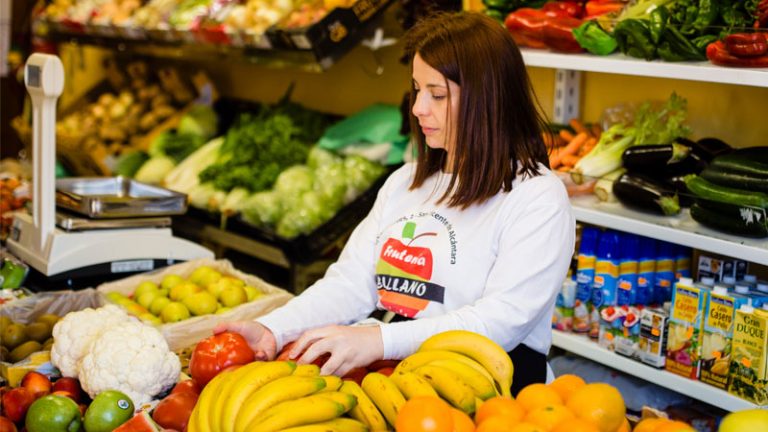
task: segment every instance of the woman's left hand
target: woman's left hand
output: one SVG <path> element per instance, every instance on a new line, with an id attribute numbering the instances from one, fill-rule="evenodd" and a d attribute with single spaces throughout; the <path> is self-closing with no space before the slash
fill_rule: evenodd
<path id="1" fill-rule="evenodd" d="M 331 356 L 321 368 L 321 374 L 343 376 L 353 368 L 363 367 L 375 361 L 383 359 L 383 343 L 379 326 L 360 326 L 354 327 L 333 325 L 306 331 L 293 345 L 289 353 L 289 357 L 294 359 L 304 352 L 296 362 L 300 364 L 306 364 L 310 363 L 323 354 L 327 353 Z"/>

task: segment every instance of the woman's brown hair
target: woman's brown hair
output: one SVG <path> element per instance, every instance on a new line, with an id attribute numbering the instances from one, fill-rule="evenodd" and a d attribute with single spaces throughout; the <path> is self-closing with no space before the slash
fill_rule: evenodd
<path id="1" fill-rule="evenodd" d="M 546 147 L 542 138 L 542 132 L 547 125 L 538 110 L 521 54 L 513 39 L 501 25 L 490 18 L 478 13 L 461 12 L 453 14 L 440 14 L 417 23 L 407 34 L 406 49 L 412 65 L 412 60 L 416 53 L 429 65 L 441 73 L 445 78 L 458 84 L 461 90 L 454 154 L 452 167 L 443 167 L 448 163 L 445 150 L 428 147 L 414 115 L 410 112 L 410 120 L 417 150 L 417 166 L 411 189 L 419 188 L 430 176 L 444 168 L 449 168 L 452 174 L 447 190 L 439 202 L 448 199 L 448 205 L 466 208 L 475 203 L 482 203 L 502 190 L 509 192 L 517 175 L 540 176 L 539 163 L 549 167 Z M 412 110 L 416 95 L 412 86 L 409 104 Z"/>

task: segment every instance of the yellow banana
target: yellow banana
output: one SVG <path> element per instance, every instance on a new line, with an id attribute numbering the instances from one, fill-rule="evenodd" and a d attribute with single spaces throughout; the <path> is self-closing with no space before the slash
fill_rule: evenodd
<path id="1" fill-rule="evenodd" d="M 502 396 L 509 396 L 513 377 L 514 368 L 510 358 L 503 348 L 488 338 L 477 333 L 461 330 L 454 330 L 437 334 L 429 338 L 419 347 L 419 351 L 445 350 L 459 353 L 468 356 L 482 365 L 491 375 L 499 386 Z"/>
<path id="2" fill-rule="evenodd" d="M 326 384 L 322 378 L 316 377 L 309 377 L 295 376 L 291 375 L 286 377 L 280 378 L 265 385 L 247 397 L 240 408 L 236 417 L 234 431 L 237 432 L 245 432 L 249 431 L 249 424 L 257 417 L 268 409 L 280 403 L 291 400 L 310 395 L 324 388 Z"/>
<path id="3" fill-rule="evenodd" d="M 238 369 L 230 382 L 228 391 L 219 395 L 219 401 L 225 401 L 217 403 L 218 408 L 214 417 L 220 418 L 221 432 L 233 432 L 236 419 L 244 401 L 253 393 L 266 384 L 282 377 L 290 376 L 296 367 L 295 362 L 274 361 L 272 362 L 260 362 L 257 367 L 251 367 L 251 364 Z"/>
<path id="4" fill-rule="evenodd" d="M 199 405 L 196 403 L 188 421 L 187 428 L 187 432 L 201 432 L 199 428 L 198 429 L 198 424 L 199 420 L 198 419 Z"/>
<path id="5" fill-rule="evenodd" d="M 317 394 L 335 401 L 345 407 L 345 412 L 347 412 L 354 408 L 357 404 L 357 398 L 354 396 L 347 393 L 336 391 L 327 392 L 323 390 Z"/>
<path id="6" fill-rule="evenodd" d="M 355 396 L 357 400 L 357 405 L 349 411 L 349 415 L 353 418 L 363 423 L 374 432 L 380 432 L 388 430 L 386 421 L 376 406 L 358 384 L 353 381 L 344 381 L 339 391 Z"/>
<path id="7" fill-rule="evenodd" d="M 428 364 L 445 368 L 454 372 L 466 383 L 472 388 L 476 396 L 483 400 L 488 399 L 497 395 L 492 379 L 486 378 L 486 376 L 464 363 L 449 359 L 443 359 L 434 361 Z"/>
<path id="8" fill-rule="evenodd" d="M 338 418 L 328 421 L 285 429 L 281 432 L 369 432 L 370 429 L 363 423 L 356 420 L 345 418 Z"/>
<path id="9" fill-rule="evenodd" d="M 320 372 L 320 367 L 314 364 L 303 364 L 297 366 L 292 375 L 299 376 L 311 377 L 314 376 L 319 376 Z"/>
<path id="10" fill-rule="evenodd" d="M 220 392 L 221 384 L 225 382 L 234 372 L 232 371 L 225 371 L 218 374 L 208 383 L 206 385 L 200 395 L 196 404 L 197 414 L 195 418 L 196 420 L 196 430 L 203 432 L 215 432 L 215 430 L 211 428 L 211 420 L 210 416 L 211 408 L 211 404 L 215 401 L 218 394 Z"/>
<path id="11" fill-rule="evenodd" d="M 281 403 L 270 408 L 251 421 L 247 428 L 248 432 L 270 432 L 277 431 L 292 427 L 326 421 L 341 416 L 345 411 L 345 407 L 325 395 L 314 395 Z"/>
<path id="12" fill-rule="evenodd" d="M 241 381 L 243 376 L 252 371 L 261 367 L 263 362 L 253 362 L 239 367 L 230 374 L 227 379 L 220 384 L 218 393 L 215 399 L 211 404 L 209 410 L 209 418 L 212 422 L 211 429 L 215 432 L 223 430 L 221 414 L 225 407 L 225 404 L 231 391 L 238 381 Z"/>
<path id="13" fill-rule="evenodd" d="M 394 427 L 398 412 L 402 406 L 406 402 L 405 398 L 394 383 L 386 376 L 375 372 L 374 372 L 366 375 L 362 382 L 362 388 L 368 396 L 380 411 L 389 424 Z"/>
<path id="14" fill-rule="evenodd" d="M 454 360 L 466 364 L 485 376 L 492 383 L 497 394 L 502 394 L 500 386 L 491 375 L 481 364 L 469 357 L 455 352 L 443 350 L 432 350 L 428 351 L 418 351 L 400 362 L 395 369 L 395 373 L 400 372 L 408 372 L 437 360 Z"/>
<path id="15" fill-rule="evenodd" d="M 319 376 L 326 381 L 326 387 L 319 392 L 330 392 L 339 390 L 342 384 L 342 379 L 334 375 L 329 375 L 325 376 Z"/>
<path id="16" fill-rule="evenodd" d="M 389 377 L 395 384 L 407 400 L 417 396 L 439 396 L 433 388 L 425 379 L 412 372 L 395 372 Z"/>
<path id="17" fill-rule="evenodd" d="M 452 405 L 468 414 L 472 414 L 475 410 L 475 394 L 472 388 L 468 384 L 463 381 L 459 375 L 452 371 L 438 366 L 430 365 L 418 367 L 414 372 L 428 381 L 442 398 L 449 402 Z"/>

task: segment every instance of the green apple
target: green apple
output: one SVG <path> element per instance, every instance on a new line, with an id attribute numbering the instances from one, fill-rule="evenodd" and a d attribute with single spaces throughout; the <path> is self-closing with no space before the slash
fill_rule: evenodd
<path id="1" fill-rule="evenodd" d="M 180 301 L 187 296 L 199 292 L 203 290 L 197 285 L 190 282 L 184 282 L 171 288 L 170 293 L 170 299 L 174 301 Z"/>
<path id="2" fill-rule="evenodd" d="M 153 301 L 157 298 L 159 298 L 159 295 L 157 291 L 146 291 L 136 298 L 136 300 L 140 305 L 146 308 L 149 308 Z"/>
<path id="3" fill-rule="evenodd" d="M 81 414 L 77 403 L 68 397 L 56 395 L 48 395 L 36 400 L 29 408 L 26 415 L 25 425 L 28 432 L 66 432 L 79 431 L 81 428 Z"/>
<path id="4" fill-rule="evenodd" d="M 165 289 L 170 290 L 175 286 L 180 284 L 184 282 L 184 280 L 181 276 L 174 274 L 169 274 L 164 277 L 161 282 L 161 288 Z"/>
<path id="5" fill-rule="evenodd" d="M 136 288 L 133 294 L 133 298 L 136 299 L 145 293 L 150 292 L 156 292 L 160 290 L 157 284 L 151 281 L 142 281 Z"/>
<path id="6" fill-rule="evenodd" d="M 158 316 L 160 315 L 164 307 L 170 303 L 172 303 L 170 299 L 166 297 L 156 297 L 153 301 L 149 307 L 149 310 L 153 315 Z"/>
<path id="7" fill-rule="evenodd" d="M 248 302 L 253 301 L 253 300 L 263 296 L 264 294 L 262 291 L 255 287 L 253 286 L 247 285 L 243 287 L 246 292 Z"/>
<path id="8" fill-rule="evenodd" d="M 163 323 L 161 319 L 154 315 L 148 312 L 140 315 L 137 317 L 143 321 L 153 325 L 162 325 Z"/>
<path id="9" fill-rule="evenodd" d="M 109 390 L 99 393 L 88 407 L 84 417 L 84 426 L 86 432 L 110 432 L 131 418 L 134 413 L 134 404 L 128 396 L 121 392 L 113 390 Z"/>
<path id="10" fill-rule="evenodd" d="M 131 303 L 123 305 L 127 312 L 137 317 L 145 313 L 149 312 L 146 308 L 135 302 L 131 302 Z"/>
<path id="11" fill-rule="evenodd" d="M 163 308 L 161 313 L 161 317 L 164 323 L 171 323 L 181 321 L 190 318 L 190 313 L 186 306 L 179 302 L 171 302 Z"/>
<path id="12" fill-rule="evenodd" d="M 202 291 L 188 296 L 183 299 L 182 302 L 189 310 L 192 314 L 196 316 L 210 314 L 215 312 L 217 308 L 217 299 L 211 294 L 205 291 Z"/>
<path id="13" fill-rule="evenodd" d="M 245 289 L 241 286 L 231 285 L 224 288 L 220 294 L 219 300 L 223 306 L 228 307 L 235 307 L 247 301 L 247 295 Z"/>
<path id="14" fill-rule="evenodd" d="M 223 314 L 233 309 L 230 307 L 224 307 L 222 306 L 218 308 L 215 313 L 218 314 Z"/>
<path id="15" fill-rule="evenodd" d="M 194 270 L 190 276 L 189 276 L 188 280 L 201 286 L 207 286 L 218 281 L 222 277 L 221 273 L 212 268 L 208 266 L 201 266 Z"/>
<path id="16" fill-rule="evenodd" d="M 162 297 L 169 297 L 169 295 L 170 289 L 166 288 L 162 288 L 158 289 L 158 295 Z"/>
<path id="17" fill-rule="evenodd" d="M 246 285 L 245 282 L 240 279 L 230 276 L 226 276 L 221 279 L 225 279 L 230 282 L 230 284 L 236 285 L 241 287 Z"/>
<path id="18" fill-rule="evenodd" d="M 126 296 L 118 292 L 114 291 L 110 292 L 109 291 L 106 295 L 107 299 L 116 304 L 121 304 L 127 300 L 130 301 Z"/>
<path id="19" fill-rule="evenodd" d="M 215 297 L 218 298 L 225 287 L 229 286 L 229 282 L 225 279 L 219 279 L 217 281 L 205 286 L 206 291 L 207 291 Z"/>

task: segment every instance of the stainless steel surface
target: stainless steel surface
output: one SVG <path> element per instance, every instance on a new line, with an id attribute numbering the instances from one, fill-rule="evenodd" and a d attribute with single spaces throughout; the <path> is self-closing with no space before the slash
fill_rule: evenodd
<path id="1" fill-rule="evenodd" d="M 69 231 L 80 231 L 106 229 L 146 228 L 150 227 L 161 228 L 170 227 L 172 223 L 172 219 L 168 217 L 132 218 L 128 219 L 92 219 L 61 213 L 57 213 L 56 218 L 56 225 L 62 229 Z"/>
<path id="2" fill-rule="evenodd" d="M 142 183 L 123 177 L 80 177 L 57 179 L 56 207 L 66 209 L 93 218 L 120 218 L 166 216 L 182 214 L 186 212 L 187 206 L 186 195 L 163 188 Z"/>

